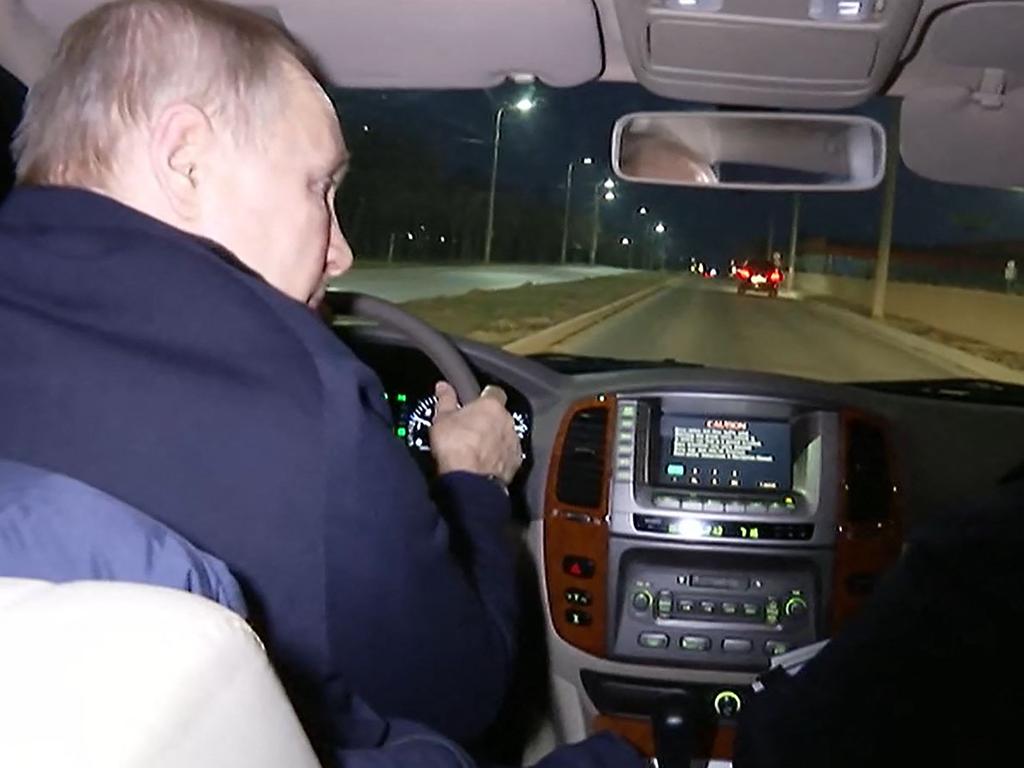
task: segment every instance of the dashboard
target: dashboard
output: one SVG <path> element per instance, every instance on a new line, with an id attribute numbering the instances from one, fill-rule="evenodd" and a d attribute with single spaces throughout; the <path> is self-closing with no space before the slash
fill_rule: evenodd
<path id="1" fill-rule="evenodd" d="M 513 490 L 521 509 L 522 539 L 536 571 L 535 590 L 522 600 L 542 614 L 521 639 L 525 659 L 544 665 L 542 689 L 551 691 L 550 711 L 565 741 L 576 741 L 599 729 L 615 730 L 649 753 L 654 748 L 650 718 L 666 695 L 685 694 L 701 711 L 702 749 L 708 757 L 730 757 L 735 720 L 751 693 L 750 685 L 776 655 L 829 637 L 859 612 L 881 574 L 900 557 L 906 531 L 923 518 L 964 503 L 978 503 L 1019 465 L 1024 408 L 910 397 L 877 388 L 850 387 L 758 373 L 663 365 L 606 364 L 598 369 L 578 360 L 536 361 L 470 342 L 458 343 L 482 382 L 505 387 L 528 458 Z M 395 417 L 395 432 L 418 457 L 429 458 L 421 439 L 433 417 L 432 391 L 439 374 L 426 357 L 383 334 L 344 339 L 384 380 Z M 957 445 L 984 447 L 966 454 Z"/>
<path id="2" fill-rule="evenodd" d="M 402 441 L 427 471 L 433 466 L 430 451 L 430 430 L 436 415 L 437 400 L 433 388 L 443 376 L 430 359 L 414 348 L 399 345 L 385 346 L 357 337 L 347 337 L 346 341 L 356 354 L 376 372 L 384 385 L 393 420 L 392 425 L 396 438 Z M 504 381 L 477 370 L 477 375 L 482 387 L 491 384 L 502 386 L 508 397 L 507 407 L 512 417 L 514 427 L 523 447 L 524 462 L 529 460 L 532 416 L 529 400 L 518 390 Z"/>

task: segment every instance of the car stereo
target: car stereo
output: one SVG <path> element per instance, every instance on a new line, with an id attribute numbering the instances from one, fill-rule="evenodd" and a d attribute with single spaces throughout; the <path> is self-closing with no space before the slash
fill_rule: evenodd
<path id="1" fill-rule="evenodd" d="M 618 398 L 609 510 L 609 573 L 614 615 L 607 632 L 614 659 L 709 669 L 763 669 L 773 656 L 823 637 L 828 598 L 823 586 L 830 583 L 838 478 L 835 470 L 839 429 L 836 413 L 789 401 L 709 395 L 656 395 Z"/>

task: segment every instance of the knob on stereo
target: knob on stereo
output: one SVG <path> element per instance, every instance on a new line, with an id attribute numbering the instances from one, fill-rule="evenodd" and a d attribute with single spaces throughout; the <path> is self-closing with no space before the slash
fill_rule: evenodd
<path id="1" fill-rule="evenodd" d="M 650 608 L 652 603 L 652 597 L 650 593 L 646 591 L 638 591 L 633 594 L 631 602 L 634 610 L 645 614 Z"/>
<path id="2" fill-rule="evenodd" d="M 796 618 L 801 618 L 808 612 L 808 606 L 806 601 L 803 597 L 797 596 L 792 596 L 786 602 L 784 610 L 787 617 Z"/>

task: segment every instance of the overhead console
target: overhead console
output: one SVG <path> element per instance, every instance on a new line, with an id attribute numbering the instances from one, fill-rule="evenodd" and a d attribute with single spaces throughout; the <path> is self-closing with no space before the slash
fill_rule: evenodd
<path id="1" fill-rule="evenodd" d="M 638 82 L 659 95 L 682 100 L 778 108 L 833 109 L 855 106 L 880 91 L 890 76 L 922 6 L 918 0 L 656 0 L 614 0 L 627 55 Z"/>
<path id="2" fill-rule="evenodd" d="M 547 493 L 545 516 L 545 570 L 552 624 L 560 637 L 575 648 L 633 673 L 624 678 L 581 663 L 581 684 L 604 720 L 602 727 L 616 727 L 613 718 L 647 717 L 673 688 L 657 669 L 693 670 L 693 684 L 675 682 L 675 690 L 702 701 L 703 714 L 712 724 L 729 725 L 741 707 L 747 692 L 734 686 L 738 673 L 755 674 L 768 668 L 772 656 L 827 638 L 859 609 L 879 574 L 898 557 L 902 537 L 886 431 L 866 415 L 786 399 L 672 392 L 598 396 L 577 403 L 566 416 L 555 446 Z M 624 720 L 633 730 L 643 721 Z"/>

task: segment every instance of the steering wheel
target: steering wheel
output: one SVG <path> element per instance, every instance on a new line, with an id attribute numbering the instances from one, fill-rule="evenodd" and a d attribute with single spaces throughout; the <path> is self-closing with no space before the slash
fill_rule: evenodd
<path id="1" fill-rule="evenodd" d="M 376 297 L 353 292 L 331 292 L 330 297 L 331 307 L 344 315 L 370 320 L 403 336 L 430 359 L 455 390 L 461 403 L 465 405 L 478 399 L 481 393 L 479 381 L 457 347 L 445 336 L 429 325 L 392 303 Z"/>

